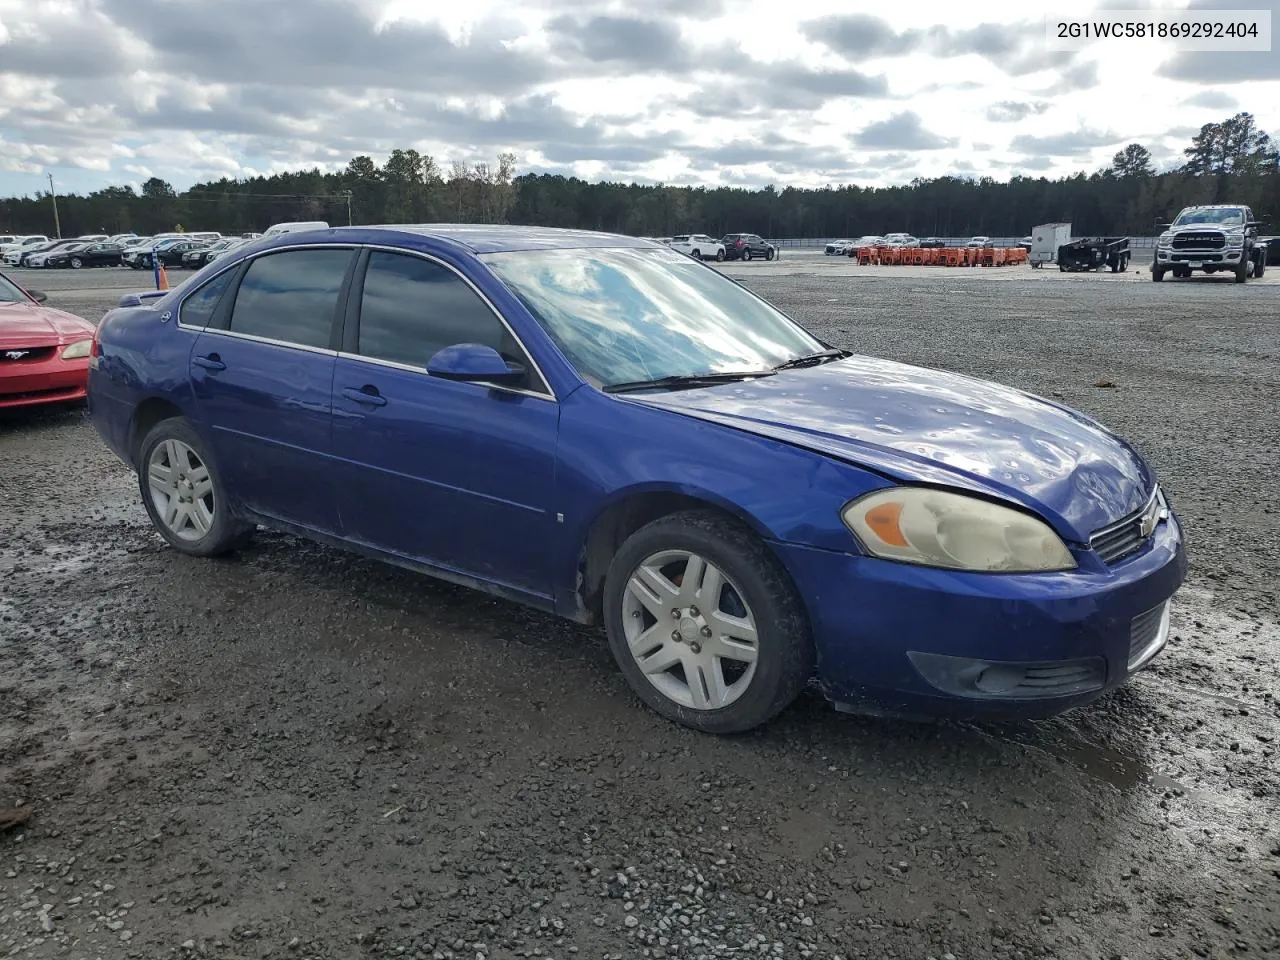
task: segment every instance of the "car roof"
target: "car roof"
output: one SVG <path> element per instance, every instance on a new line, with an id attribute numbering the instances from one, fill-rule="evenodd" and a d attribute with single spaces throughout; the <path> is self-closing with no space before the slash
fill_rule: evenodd
<path id="1" fill-rule="evenodd" d="M 302 231 L 271 237 L 273 247 L 304 242 L 320 236 L 353 242 L 374 242 L 405 234 L 446 242 L 478 254 L 526 250 L 620 247 L 649 248 L 653 241 L 618 234 L 572 229 L 529 226 L 478 224 L 389 224 Z"/>

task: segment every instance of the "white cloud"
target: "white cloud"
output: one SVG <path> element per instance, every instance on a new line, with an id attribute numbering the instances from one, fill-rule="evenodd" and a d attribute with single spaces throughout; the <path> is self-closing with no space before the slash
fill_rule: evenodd
<path id="1" fill-rule="evenodd" d="M 47 170 L 72 190 L 160 175 L 181 188 L 199 179 L 249 176 L 305 167 L 335 170 L 359 152 L 381 158 L 398 145 L 429 152 L 443 165 L 513 150 L 525 166 L 593 177 L 687 183 L 886 184 L 957 172 L 1006 177 L 1012 169 L 1052 176 L 1097 168 L 1123 142 L 1146 142 L 1158 157 L 1176 157 L 1198 125 L 1249 108 L 1262 128 L 1280 136 L 1280 78 L 1254 57 L 1233 77 L 1230 57 L 1178 56 L 1160 45 L 1097 47 L 1078 54 L 1045 51 L 1042 12 L 1002 0 L 975 7 L 934 0 L 911 4 L 909 18 L 839 0 L 807 0 L 801 7 L 716 0 L 537 0 L 423 4 L 415 0 L 308 0 L 305 17 L 296 4 L 238 0 L 185 4 L 180 13 L 163 0 L 0 0 L 0 194 L 37 191 Z"/>

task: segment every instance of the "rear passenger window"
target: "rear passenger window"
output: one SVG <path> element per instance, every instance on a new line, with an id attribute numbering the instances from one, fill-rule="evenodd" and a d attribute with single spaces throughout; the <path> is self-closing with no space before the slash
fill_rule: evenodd
<path id="1" fill-rule="evenodd" d="M 179 322 L 188 326 L 203 328 L 207 326 L 222 297 L 230 286 L 235 269 L 226 271 L 202 285 L 185 299 L 179 311 Z"/>
<path id="2" fill-rule="evenodd" d="M 324 348 L 330 345 L 338 298 L 352 254 L 351 249 L 310 249 L 264 255 L 253 261 L 241 281 L 229 325 L 232 332 L 306 346 Z"/>
<path id="3" fill-rule="evenodd" d="M 510 361 L 523 362 L 518 346 L 496 315 L 458 275 L 437 263 L 417 257 L 377 251 L 370 254 L 362 295 L 358 350 L 361 355 L 423 368 L 437 351 L 454 344 L 466 342 L 489 345 Z"/>

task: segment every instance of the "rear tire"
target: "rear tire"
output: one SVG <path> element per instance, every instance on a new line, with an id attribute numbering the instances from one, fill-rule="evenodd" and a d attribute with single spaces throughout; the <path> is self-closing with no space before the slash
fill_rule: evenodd
<path id="1" fill-rule="evenodd" d="M 769 721 L 794 701 L 815 671 L 816 657 L 804 606 L 779 563 L 752 532 L 739 523 L 713 512 L 687 511 L 661 518 L 633 533 L 616 553 L 605 579 L 604 614 L 611 651 L 635 694 L 658 714 L 699 731 L 720 734 L 743 732 Z M 685 585 L 685 575 L 697 578 Z"/>
<path id="2" fill-rule="evenodd" d="M 139 486 L 145 508 L 157 531 L 176 550 L 192 556 L 209 557 L 224 554 L 244 545 L 251 538 L 254 527 L 234 518 L 216 466 L 201 437 L 185 417 L 171 417 L 155 425 L 142 441 L 137 460 Z"/>
<path id="3" fill-rule="evenodd" d="M 753 254 L 749 247 L 745 247 L 743 251 L 741 256 L 744 261 L 749 261 L 753 258 Z"/>
<path id="4" fill-rule="evenodd" d="M 83 266 L 83 261 L 77 257 L 73 257 L 70 261 L 70 266 L 74 269 L 81 269 Z"/>
<path id="5" fill-rule="evenodd" d="M 699 249 L 692 250 L 690 255 L 696 260 L 702 260 L 701 254 Z"/>

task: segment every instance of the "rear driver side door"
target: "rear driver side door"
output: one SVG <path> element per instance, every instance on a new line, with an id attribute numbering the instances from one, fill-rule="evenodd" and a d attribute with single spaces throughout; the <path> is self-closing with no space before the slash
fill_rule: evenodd
<path id="1" fill-rule="evenodd" d="M 193 347 L 190 359 L 190 378 L 206 435 L 211 441 L 218 468 L 233 497 L 246 508 L 264 518 L 336 535 L 339 525 L 331 473 L 331 391 L 341 320 L 356 249 L 327 246 L 266 253 L 232 269 L 237 277 Z"/>

